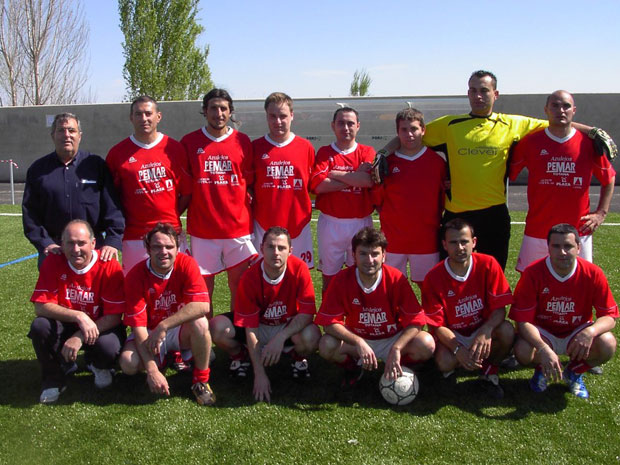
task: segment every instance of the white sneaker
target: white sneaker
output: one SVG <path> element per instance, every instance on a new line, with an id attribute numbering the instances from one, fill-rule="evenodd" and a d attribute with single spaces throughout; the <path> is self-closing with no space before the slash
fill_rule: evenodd
<path id="1" fill-rule="evenodd" d="M 96 367 L 92 364 L 90 364 L 86 367 L 94 374 L 94 383 L 97 388 L 102 389 L 106 388 L 112 384 L 113 380 L 113 370 L 109 369 L 100 369 Z"/>
<path id="2" fill-rule="evenodd" d="M 66 390 L 66 385 L 61 387 L 53 387 L 45 389 L 41 392 L 40 399 L 40 403 L 45 404 L 50 404 L 56 402 L 59 398 L 61 393 Z"/>

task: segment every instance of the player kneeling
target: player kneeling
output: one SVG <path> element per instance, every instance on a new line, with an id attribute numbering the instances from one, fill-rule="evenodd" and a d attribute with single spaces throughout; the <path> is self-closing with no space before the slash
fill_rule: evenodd
<path id="1" fill-rule="evenodd" d="M 208 383 L 210 371 L 209 367 L 210 353 L 212 344 L 206 315 L 209 310 L 209 295 L 197 264 L 193 258 L 180 252 L 177 233 L 172 225 L 159 223 L 145 236 L 144 242 L 149 258 L 140 262 L 131 269 L 125 279 L 125 288 L 127 307 L 124 323 L 133 329 L 124 347 L 119 360 L 123 372 L 129 375 L 145 370 L 150 391 L 157 394 L 170 395 L 168 383 L 160 369 L 164 367 L 168 352 L 182 351 L 189 356 L 193 356 L 194 366 L 192 380 L 192 391 L 200 405 L 214 405 L 215 397 Z"/>
<path id="2" fill-rule="evenodd" d="M 379 360 L 385 360 L 384 374 L 390 380 L 402 375 L 401 363 L 412 364 L 423 362 L 432 357 L 435 346 L 432 336 L 421 329 L 425 322 L 425 316 L 407 279 L 400 271 L 384 264 L 387 242 L 383 233 L 371 227 L 365 227 L 351 239 L 355 266 L 340 271 L 331 281 L 316 319 L 317 324 L 324 326 L 325 332 L 319 343 L 319 353 L 324 358 L 345 368 L 343 387 L 353 387 L 365 371 L 377 369 Z"/>
<path id="3" fill-rule="evenodd" d="M 615 326 L 615 319 L 620 315 L 605 276 L 599 267 L 579 257 L 580 241 L 577 229 L 566 223 L 553 226 L 550 230 L 547 239 L 549 256 L 533 263 L 525 269 L 515 290 L 515 297 L 509 316 L 517 322 L 519 335 L 515 348 L 516 359 L 523 365 L 535 364 L 536 368 L 529 385 L 536 393 L 546 390 L 548 381 L 564 379 L 573 394 L 581 398 L 589 398 L 589 393 L 584 382 L 583 373 L 610 360 L 614 355 L 617 343 L 611 331 Z M 558 356 L 564 354 L 570 356 L 570 361 L 562 373 L 562 366 Z M 597 319 L 593 322 L 593 306 L 596 310 Z"/>
<path id="4" fill-rule="evenodd" d="M 447 222 L 443 228 L 442 244 L 449 257 L 436 265 L 427 275 L 422 286 L 422 296 L 428 324 L 438 341 L 435 359 L 439 369 L 446 379 L 455 382 L 454 371 L 459 365 L 469 371 L 480 370 L 482 385 L 489 395 L 495 398 L 502 398 L 504 393 L 498 379 L 498 365 L 510 351 L 514 338 L 514 328 L 505 318 L 505 306 L 512 303 L 512 294 L 509 285 L 499 264 L 493 256 L 473 252 L 476 245 L 473 226 L 458 217 Z"/>
<path id="5" fill-rule="evenodd" d="M 265 368 L 279 362 L 282 352 L 289 353 L 292 358 L 292 375 L 294 379 L 304 380 L 310 377 L 307 356 L 317 349 L 320 333 L 318 327 L 312 323 L 316 309 L 314 290 L 307 265 L 300 259 L 292 255 L 290 233 L 284 228 L 277 226 L 268 229 L 264 234 L 260 248 L 263 258 L 254 264 L 241 278 L 234 312 L 216 316 L 211 322 L 214 343 L 229 354 L 231 358 L 230 374 L 238 378 L 247 377 L 251 361 L 254 373 L 253 395 L 257 401 L 270 401 L 271 387 Z"/>

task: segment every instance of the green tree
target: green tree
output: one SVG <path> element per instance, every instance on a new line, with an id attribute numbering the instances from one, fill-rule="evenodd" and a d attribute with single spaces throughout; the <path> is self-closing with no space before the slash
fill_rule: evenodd
<path id="1" fill-rule="evenodd" d="M 147 94 L 158 100 L 197 100 L 213 86 L 207 60 L 209 47 L 200 48 L 195 42 L 205 28 L 196 22 L 199 0 L 118 0 L 120 19 L 120 26 L 125 38 L 123 45 L 125 60 L 123 74 L 127 88 L 127 98 L 131 100 L 137 96 Z"/>
<path id="2" fill-rule="evenodd" d="M 350 96 L 365 96 L 369 95 L 369 88 L 372 80 L 368 72 L 364 69 L 360 70 L 356 70 L 354 73 L 353 79 L 350 86 Z"/>

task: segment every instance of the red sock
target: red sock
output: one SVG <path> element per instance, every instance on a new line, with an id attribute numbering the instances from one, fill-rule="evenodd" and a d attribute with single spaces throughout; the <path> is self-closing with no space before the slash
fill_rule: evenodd
<path id="1" fill-rule="evenodd" d="M 202 370 L 195 368 L 193 369 L 192 384 L 194 384 L 198 382 L 206 383 L 209 381 L 210 373 L 210 368 L 209 368 Z"/>
<path id="2" fill-rule="evenodd" d="M 359 367 L 357 361 L 350 356 L 346 354 L 346 359 L 342 362 L 338 362 L 337 364 L 345 369 L 350 371 L 355 370 Z"/>
<path id="3" fill-rule="evenodd" d="M 488 359 L 483 361 L 481 370 L 483 375 L 497 375 L 498 373 L 499 366 L 494 364 L 491 364 L 488 360 Z"/>
<path id="4" fill-rule="evenodd" d="M 586 372 L 592 368 L 587 362 L 583 361 L 572 361 L 568 364 L 567 368 L 577 374 L 581 374 Z"/>

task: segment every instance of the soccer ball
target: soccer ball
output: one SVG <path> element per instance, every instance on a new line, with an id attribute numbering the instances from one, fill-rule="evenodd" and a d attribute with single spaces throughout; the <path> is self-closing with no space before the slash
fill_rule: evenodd
<path id="1" fill-rule="evenodd" d="M 395 380 L 390 380 L 386 378 L 384 374 L 381 376 L 379 384 L 380 391 L 384 399 L 389 403 L 395 405 L 406 405 L 412 402 L 418 394 L 419 388 L 418 378 L 412 370 L 403 366 L 402 368 L 403 374 Z"/>

